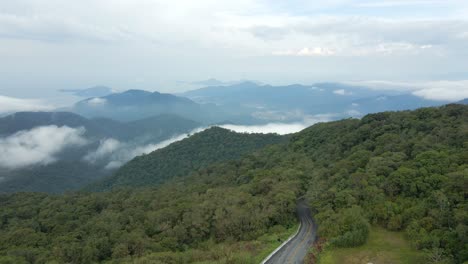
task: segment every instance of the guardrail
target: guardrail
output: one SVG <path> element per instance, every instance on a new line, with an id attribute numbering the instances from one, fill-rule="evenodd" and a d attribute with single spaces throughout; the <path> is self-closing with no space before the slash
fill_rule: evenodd
<path id="1" fill-rule="evenodd" d="M 261 264 L 265 264 L 266 263 L 279 251 L 293 239 L 298 235 L 300 230 L 302 226 L 302 222 L 301 220 L 298 228 L 295 234 L 292 235 L 284 242 L 269 255 L 261 262 Z"/>

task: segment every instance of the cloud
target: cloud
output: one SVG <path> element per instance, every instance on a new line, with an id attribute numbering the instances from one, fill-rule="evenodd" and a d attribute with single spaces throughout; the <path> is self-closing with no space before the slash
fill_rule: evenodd
<path id="1" fill-rule="evenodd" d="M 372 79 L 387 77 L 416 78 L 429 78 L 440 72 L 464 72 L 466 57 L 467 1 L 445 0 L 443 8 L 424 6 L 429 1 L 408 1 L 413 4 L 401 14 L 390 10 L 375 10 L 363 6 L 382 1 L 360 0 L 309 1 L 303 0 L 284 1 L 246 0 L 232 1 L 198 0 L 156 1 L 106 0 L 57 1 L 53 0 L 17 0 L 0 2 L 0 57 L 7 62 L 0 66 L 0 83 L 15 93 L 17 88 L 27 91 L 42 89 L 58 89 L 71 80 L 78 86 L 91 82 L 105 82 L 117 86 L 135 85 L 135 78 L 145 81 L 137 85 L 143 89 L 173 87 L 174 80 L 188 80 L 201 79 L 214 73 L 222 79 L 259 79 L 269 82 L 310 82 L 320 80 L 336 81 L 349 78 Z M 386 1 L 385 5 L 405 5 L 406 1 Z M 197 67 L 200 60 L 205 60 L 207 67 Z M 134 67 L 115 67 L 130 64 Z M 24 72 L 31 73 L 24 79 Z"/>
<path id="2" fill-rule="evenodd" d="M 91 163 L 102 162 L 106 164 L 105 169 L 115 169 L 120 167 L 124 164 L 137 156 L 150 153 L 156 150 L 166 147 L 175 142 L 180 141 L 196 133 L 201 132 L 211 127 L 200 127 L 189 132 L 174 136 L 166 140 L 157 143 L 143 144 L 138 144 L 130 142 L 120 142 L 115 139 L 110 139 L 102 140 L 96 150 L 88 153 L 83 159 L 84 160 Z M 264 125 L 247 126 L 226 124 L 228 125 L 219 125 L 219 127 L 231 130 L 240 133 L 276 133 L 282 135 L 298 132 L 318 122 L 326 122 L 331 120 L 334 115 L 328 114 L 323 115 L 305 116 L 303 122 L 289 123 L 272 123 Z"/>
<path id="3" fill-rule="evenodd" d="M 360 117 L 364 115 L 360 112 L 356 110 L 349 110 L 344 113 L 347 115 L 353 117 Z"/>
<path id="4" fill-rule="evenodd" d="M 6 13 L 0 14 L 0 38 L 5 38 L 28 39 L 54 42 L 61 41 L 108 41 L 122 39 L 127 35 L 123 28 L 115 27 L 106 27 L 95 24 L 86 23 L 86 20 L 81 20 L 71 16 L 67 17 L 63 16 L 59 16 L 49 13 L 44 12 L 32 16 L 20 14 L 10 14 Z"/>
<path id="5" fill-rule="evenodd" d="M 220 127 L 234 131 L 240 133 L 264 133 L 262 134 L 271 133 L 276 133 L 282 135 L 294 133 L 298 132 L 316 123 L 321 122 L 326 122 L 332 119 L 333 115 L 329 114 L 322 114 L 324 115 L 305 116 L 303 122 L 285 123 L 271 123 L 263 125 L 254 125 L 250 126 L 246 125 L 230 125 L 232 124 L 224 125 L 220 125 Z"/>
<path id="6" fill-rule="evenodd" d="M 0 95 L 0 114 L 5 113 L 9 113 L 21 111 L 40 111 L 49 110 L 53 109 L 53 107 L 42 102 L 43 101 L 32 99 L 23 99 L 4 96 Z"/>
<path id="7" fill-rule="evenodd" d="M 317 47 L 310 49 L 306 47 L 296 51 L 292 50 L 280 51 L 275 51 L 272 53 L 273 55 L 284 56 L 332 56 L 336 54 L 333 50 L 327 48 Z"/>
<path id="8" fill-rule="evenodd" d="M 451 81 L 445 80 L 443 81 L 410 82 L 381 81 L 370 81 L 348 82 L 348 84 L 365 86 L 375 90 L 388 90 L 395 91 L 410 92 L 414 95 L 430 100 L 441 101 L 456 101 L 468 98 L 468 80 L 463 80 Z"/>
<path id="9" fill-rule="evenodd" d="M 45 126 L 18 132 L 10 136 L 0 139 L 0 167 L 11 169 L 19 168 L 39 164 L 45 165 L 55 162 L 57 159 L 56 155 L 66 148 L 74 146 L 81 146 L 87 144 L 87 140 L 83 137 L 85 130 L 84 128 L 71 128 L 66 126 L 58 127 L 54 125 L 50 126 Z"/>
<path id="10" fill-rule="evenodd" d="M 442 5 L 447 4 L 447 0 L 381 0 L 377 2 L 374 1 L 370 2 L 359 3 L 355 5 L 358 7 L 381 8 L 394 7 L 398 7 L 405 6 L 403 7 L 411 6 L 426 5 L 424 6 L 431 5 Z"/>
<path id="11" fill-rule="evenodd" d="M 132 142 L 121 142 L 113 138 L 102 140 L 96 150 L 89 153 L 82 159 L 90 163 L 102 162 L 106 163 L 105 168 L 108 169 L 115 169 L 137 156 L 150 153 L 154 151 L 165 147 L 173 143 L 184 139 L 195 133 L 200 132 L 208 128 L 198 128 L 193 130 L 188 133 L 180 134 L 163 141 L 157 143 L 143 144 L 139 144 Z"/>
<path id="12" fill-rule="evenodd" d="M 107 103 L 107 100 L 104 98 L 94 97 L 96 98 L 93 98 L 87 101 L 87 103 L 91 106 L 98 106 L 103 105 Z"/>
<path id="13" fill-rule="evenodd" d="M 347 95 L 352 95 L 352 92 L 349 92 L 344 89 L 336 89 L 338 90 L 334 90 L 333 93 L 339 95 L 344 95 L 342 96 Z"/>
<path id="14" fill-rule="evenodd" d="M 456 101 L 468 98 L 468 82 L 462 86 L 454 86 L 450 87 L 445 85 L 442 81 L 438 83 L 433 83 L 430 87 L 426 87 L 419 90 L 414 91 L 413 94 L 423 98 L 431 100 L 452 101 Z"/>
<path id="15" fill-rule="evenodd" d="M 90 163 L 94 163 L 110 155 L 114 152 L 121 147 L 122 143 L 121 144 L 118 140 L 111 138 L 108 139 L 100 140 L 100 144 L 96 151 L 88 153 L 84 158 L 84 160 L 90 162 Z"/>
<path id="16" fill-rule="evenodd" d="M 468 27 L 468 21 L 463 19 L 411 18 L 402 18 L 398 19 L 384 17 L 359 15 L 355 16 L 343 15 L 321 15 L 312 17 L 295 15 L 276 16 L 273 23 L 268 19 L 260 19 L 250 27 L 243 28 L 246 32 L 250 32 L 254 38 L 266 41 L 265 48 L 277 47 L 272 51 L 272 55 L 293 56 L 330 56 L 353 57 L 363 57 L 396 55 L 435 56 L 445 56 L 462 52 L 467 47 L 462 37 Z M 305 48 L 297 49 L 298 46 L 306 47 L 314 42 L 316 48 Z M 262 34 L 258 34 L 258 27 L 262 28 Z"/>

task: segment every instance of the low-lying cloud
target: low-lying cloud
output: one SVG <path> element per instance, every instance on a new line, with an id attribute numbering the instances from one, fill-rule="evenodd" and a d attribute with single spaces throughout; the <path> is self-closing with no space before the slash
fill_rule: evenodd
<path id="1" fill-rule="evenodd" d="M 81 146 L 86 144 L 87 140 L 83 137 L 85 130 L 84 128 L 72 128 L 65 126 L 60 127 L 51 125 L 18 132 L 10 136 L 4 138 L 0 138 L 0 167 L 14 169 L 38 164 L 45 165 L 55 162 L 57 159 L 56 155 L 66 148 L 73 146 Z"/>
<path id="2" fill-rule="evenodd" d="M 166 147 L 175 142 L 183 140 L 193 134 L 203 131 L 211 127 L 201 127 L 191 131 L 188 133 L 180 134 L 163 141 L 157 143 L 143 144 L 137 144 L 133 142 L 121 142 L 113 138 L 102 140 L 96 150 L 88 153 L 83 159 L 88 162 L 93 163 L 101 162 L 105 164 L 105 169 L 116 169 L 137 156 L 150 153 L 156 150 Z M 332 115 L 317 115 L 305 117 L 303 122 L 289 123 L 271 123 L 263 125 L 254 125 L 250 126 L 246 125 L 233 125 L 229 124 L 223 125 L 219 125 L 219 127 L 231 130 L 240 133 L 276 133 L 282 135 L 298 132 L 318 122 L 325 122 L 331 120 Z"/>
<path id="3" fill-rule="evenodd" d="M 298 132 L 316 123 L 329 121 L 333 118 L 333 114 L 325 114 L 321 115 L 305 116 L 303 122 L 285 123 L 270 123 L 262 125 L 234 125 L 230 124 L 224 125 L 219 126 L 239 133 L 264 133 L 262 134 L 271 133 L 276 133 L 282 135 L 294 133 Z"/>
<path id="4" fill-rule="evenodd" d="M 115 139 L 111 138 L 108 139 L 100 140 L 100 144 L 96 151 L 88 153 L 84 158 L 84 160 L 90 162 L 90 163 L 94 163 L 110 155 L 120 148 L 122 145 L 122 143 Z"/>
<path id="5" fill-rule="evenodd" d="M 53 107 L 42 102 L 43 101 L 32 99 L 23 99 L 4 96 L 0 95 L 0 114 L 2 114 L 23 111 L 40 111 L 49 110 L 53 109 Z"/>
<path id="6" fill-rule="evenodd" d="M 138 144 L 130 142 L 121 142 L 113 138 L 102 140 L 98 148 L 94 151 L 88 153 L 83 159 L 84 160 L 91 163 L 102 162 L 106 162 L 105 169 L 115 169 L 137 156 L 150 153 L 154 151 L 165 147 L 173 143 L 184 139 L 195 133 L 200 132 L 208 128 L 204 128 L 198 128 L 186 133 L 178 135 L 157 143 L 143 144 Z"/>
<path id="7" fill-rule="evenodd" d="M 403 92 L 408 91 L 417 96 L 425 99 L 439 101 L 456 101 L 468 98 L 468 80 L 461 80 L 453 81 L 444 80 L 440 81 L 416 82 L 404 82 L 382 81 L 372 81 L 350 82 L 347 83 L 351 84 L 364 85 L 372 89 L 377 90 L 404 91 Z"/>
<path id="8" fill-rule="evenodd" d="M 168 139 L 157 143 L 143 144 L 138 144 L 134 142 L 121 142 L 112 138 L 102 140 L 96 150 L 89 152 L 82 160 L 92 163 L 104 163 L 106 169 L 116 169 L 137 156 L 150 153 L 156 150 L 166 147 L 175 142 L 183 140 L 193 134 L 203 131 L 211 127 L 201 127 L 193 130 L 188 133 L 179 134 Z M 330 121 L 334 116 L 330 114 L 307 116 L 305 116 L 303 122 L 287 123 L 271 123 L 263 125 L 254 125 L 250 126 L 246 125 L 235 125 L 229 124 L 223 125 L 219 125 L 219 127 L 231 130 L 240 133 L 276 133 L 281 135 L 299 132 L 307 127 L 319 122 L 325 122 Z"/>

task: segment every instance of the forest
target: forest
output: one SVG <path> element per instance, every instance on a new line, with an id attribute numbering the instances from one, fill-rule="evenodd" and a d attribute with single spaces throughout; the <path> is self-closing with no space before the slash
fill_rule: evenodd
<path id="1" fill-rule="evenodd" d="M 86 190 L 101 191 L 123 186 L 128 187 L 154 186 L 176 177 L 182 177 L 187 176 L 192 172 L 206 167 L 214 163 L 219 162 L 238 159 L 242 156 L 255 150 L 269 145 L 281 143 L 287 141 L 288 137 L 274 134 L 260 134 L 236 133 L 220 127 L 212 127 L 200 133 L 197 133 L 182 141 L 174 143 L 166 147 L 146 155 L 139 156 L 127 163 L 113 175 L 102 180 L 91 184 L 85 188 Z"/>
<path id="2" fill-rule="evenodd" d="M 291 136 L 284 142 L 269 145 L 241 156 L 215 160 L 203 151 L 196 152 L 207 157 L 194 167 L 182 165 L 182 169 L 172 166 L 165 169 L 163 174 L 152 180 L 146 175 L 142 184 L 121 185 L 109 191 L 95 192 L 84 191 L 55 195 L 35 193 L 0 194 L 0 263 L 250 263 L 267 245 L 266 235 L 279 234 L 296 224 L 295 211 L 297 199 L 307 199 L 318 225 L 318 234 L 325 248 L 359 246 L 367 241 L 370 226 L 379 226 L 392 231 L 402 231 L 414 247 L 427 253 L 427 263 L 463 263 L 468 260 L 468 205 L 466 201 L 468 182 L 468 106 L 448 105 L 436 108 L 424 108 L 413 111 L 387 112 L 367 115 L 361 119 L 348 119 L 334 122 L 317 124 Z M 141 175 L 144 168 L 131 161 L 123 170 L 126 175 Z M 157 168 L 162 165 L 151 154 L 140 158 L 142 166 Z M 191 144 L 184 152 L 201 150 L 197 144 Z M 158 182 L 155 186 L 144 186 L 153 181 Z M 175 156 L 166 158 L 179 159 Z"/>

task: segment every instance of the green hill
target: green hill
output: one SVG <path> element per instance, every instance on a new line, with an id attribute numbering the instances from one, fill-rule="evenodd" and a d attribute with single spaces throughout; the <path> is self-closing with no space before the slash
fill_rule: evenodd
<path id="1" fill-rule="evenodd" d="M 175 177 L 188 175 L 192 172 L 206 167 L 211 164 L 223 161 L 236 159 L 245 154 L 270 144 L 274 144 L 287 141 L 286 137 L 273 134 L 245 134 L 237 133 L 218 127 L 213 127 L 202 132 L 195 134 L 188 138 L 172 144 L 165 148 L 157 150 L 147 155 L 137 157 L 123 166 L 113 175 L 95 184 L 89 186 L 87 190 L 101 191 L 124 186 L 132 186 L 136 187 L 140 186 L 153 186 Z"/>
<path id="2" fill-rule="evenodd" d="M 370 226 L 403 232 L 413 248 L 423 251 L 428 263 L 461 263 L 468 260 L 468 205 L 466 201 L 466 184 L 468 172 L 468 106 L 449 105 L 438 108 L 426 108 L 413 111 L 379 113 L 366 116 L 360 120 L 352 119 L 315 125 L 293 136 L 289 143 L 266 147 L 234 161 L 220 162 L 152 188 L 125 189 L 96 193 L 71 193 L 59 196 L 27 193 L 0 196 L 0 256 L 0 260 L 7 263 L 43 263 L 55 261 L 59 263 L 254 263 L 254 258 L 279 241 L 270 239 L 293 225 L 296 200 L 300 197 L 307 198 L 319 227 L 319 235 L 325 249 L 362 246 L 368 239 Z"/>

